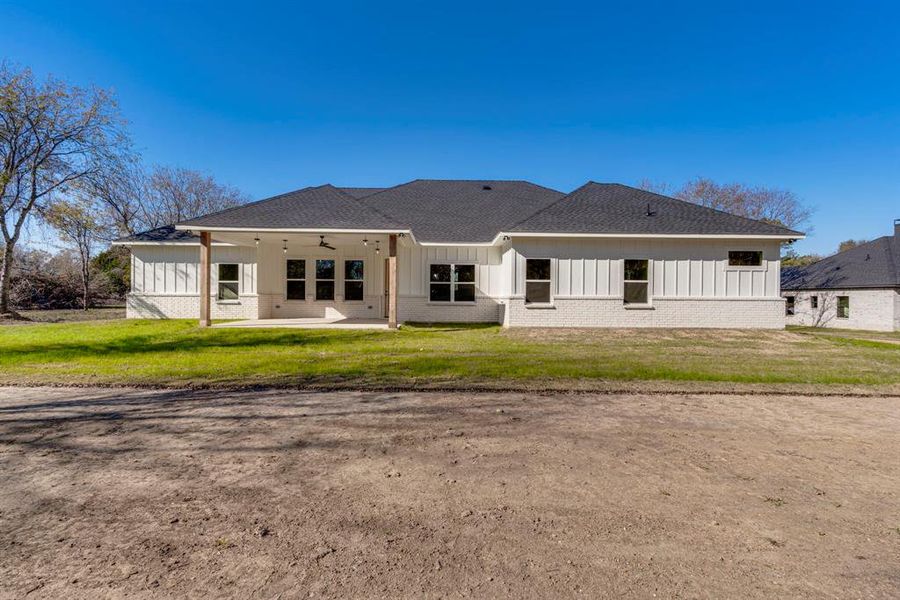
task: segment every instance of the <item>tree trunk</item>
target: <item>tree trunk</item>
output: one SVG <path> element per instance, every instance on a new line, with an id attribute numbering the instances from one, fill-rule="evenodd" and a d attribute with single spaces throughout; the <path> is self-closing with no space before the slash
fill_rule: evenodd
<path id="1" fill-rule="evenodd" d="M 86 311 L 90 308 L 90 256 L 82 253 L 82 273 L 83 295 L 82 302 L 83 300 L 83 310 Z"/>
<path id="2" fill-rule="evenodd" d="M 0 267 L 0 315 L 6 314 L 11 312 L 10 308 L 10 293 L 12 269 L 13 257 L 13 245 L 9 243 L 5 246 Z"/>

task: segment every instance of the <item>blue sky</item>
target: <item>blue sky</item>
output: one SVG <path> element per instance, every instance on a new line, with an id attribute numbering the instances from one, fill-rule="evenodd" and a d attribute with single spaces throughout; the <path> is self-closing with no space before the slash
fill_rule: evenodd
<path id="1" fill-rule="evenodd" d="M 415 178 L 520 178 L 568 191 L 588 180 L 634 183 L 644 178 L 678 184 L 699 175 L 719 180 L 790 188 L 815 207 L 812 235 L 797 247 L 802 252 L 831 252 L 845 238 L 870 238 L 888 234 L 900 207 L 900 3 L 756 2 L 727 7 L 721 2 L 528 3 L 449 2 L 393 3 L 316 2 L 291 4 L 208 2 L 0 2 L 0 57 L 79 83 L 114 88 L 139 148 L 149 162 L 186 166 L 208 172 L 257 198 L 313 184 L 388 185 Z"/>

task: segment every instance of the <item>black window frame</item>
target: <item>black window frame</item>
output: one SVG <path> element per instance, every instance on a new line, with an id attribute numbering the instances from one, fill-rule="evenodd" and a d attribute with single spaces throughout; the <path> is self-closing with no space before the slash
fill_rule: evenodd
<path id="1" fill-rule="evenodd" d="M 335 294 L 337 270 L 337 261 L 332 258 L 319 258 L 315 260 L 315 300 L 325 302 L 335 302 Z M 321 278 L 319 274 L 320 272 L 319 263 L 324 262 L 331 262 L 331 278 Z M 320 290 L 330 287 L 331 292 L 330 297 L 326 296 L 320 296 Z M 330 284 L 330 286 L 326 285 L 323 288 L 322 284 Z"/>
<path id="2" fill-rule="evenodd" d="M 306 301 L 306 285 L 307 279 L 306 258 L 290 258 L 285 260 L 285 300 L 294 302 L 301 301 Z M 303 278 L 291 277 L 291 272 L 290 263 L 294 262 L 302 264 Z M 291 297 L 291 283 L 302 283 L 302 297 Z"/>
<path id="3" fill-rule="evenodd" d="M 428 265 L 428 303 L 455 304 L 475 304 L 477 296 L 477 264 L 470 262 L 433 262 Z M 449 267 L 449 279 L 445 281 L 435 281 L 433 267 Z M 459 281 L 459 267 L 471 267 L 471 281 Z M 471 300 L 458 300 L 456 296 L 459 288 L 471 289 Z M 444 289 L 445 286 L 449 292 L 447 300 L 434 298 L 434 289 Z"/>
<path id="4" fill-rule="evenodd" d="M 216 298 L 218 302 L 231 302 L 238 301 L 240 297 L 240 263 L 217 263 L 217 289 Z M 235 279 L 223 278 L 223 267 L 234 267 L 235 271 Z M 223 294 L 223 289 L 231 290 L 235 297 L 225 297 Z"/>
<path id="5" fill-rule="evenodd" d="M 728 250 L 727 264 L 729 268 L 759 268 L 763 266 L 763 252 L 760 250 Z M 751 262 L 741 261 L 738 265 L 732 261 L 736 259 L 742 254 L 745 259 L 748 255 L 752 255 L 759 261 L 749 261 Z"/>
<path id="6" fill-rule="evenodd" d="M 796 295 L 789 295 L 785 297 L 785 316 L 794 316 L 796 312 Z"/>
<path id="7" fill-rule="evenodd" d="M 364 302 L 365 298 L 365 261 L 362 259 L 343 259 L 344 268 L 343 273 L 344 276 L 343 281 L 344 301 L 349 302 Z M 349 263 L 358 263 L 361 265 L 359 273 L 359 278 L 350 278 Z M 352 289 L 359 289 L 359 298 L 349 298 L 348 290 Z"/>
<path id="8" fill-rule="evenodd" d="M 810 308 L 816 310 L 814 309 L 818 309 L 818 299 L 819 299 L 818 295 L 811 295 L 810 298 Z"/>

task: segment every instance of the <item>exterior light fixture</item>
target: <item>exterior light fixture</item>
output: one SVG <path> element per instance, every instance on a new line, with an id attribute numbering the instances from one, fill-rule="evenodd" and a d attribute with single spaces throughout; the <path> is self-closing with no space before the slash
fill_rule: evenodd
<path id="1" fill-rule="evenodd" d="M 376 254 L 380 254 L 380 250 L 379 241 L 376 241 Z"/>
<path id="2" fill-rule="evenodd" d="M 287 239 L 283 240 L 284 245 L 283 246 L 283 253 L 286 254 L 287 252 Z"/>
<path id="3" fill-rule="evenodd" d="M 364 239 L 363 241 L 363 245 L 366 246 L 368 246 L 368 239 Z"/>
<path id="4" fill-rule="evenodd" d="M 254 239 L 254 240 L 256 247 L 259 247 L 260 241 L 260 237 L 259 239 L 258 234 Z"/>

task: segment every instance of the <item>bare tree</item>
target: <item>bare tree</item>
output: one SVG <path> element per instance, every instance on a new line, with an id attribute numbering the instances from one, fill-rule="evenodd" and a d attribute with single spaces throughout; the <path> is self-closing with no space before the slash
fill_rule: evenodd
<path id="1" fill-rule="evenodd" d="M 79 183 L 79 194 L 82 198 L 95 200 L 99 202 L 101 210 L 108 214 L 107 219 L 115 226 L 106 230 L 114 237 L 132 234 L 147 228 L 144 222 L 145 206 L 148 196 L 148 178 L 138 157 L 129 152 L 116 157 L 107 164 L 104 169 L 91 174 Z"/>
<path id="2" fill-rule="evenodd" d="M 863 244 L 867 243 L 868 240 L 862 239 L 857 240 L 849 239 L 844 241 L 840 242 L 837 251 L 839 253 L 853 248 Z"/>
<path id="3" fill-rule="evenodd" d="M 143 202 L 140 219 L 144 227 L 153 228 L 172 224 L 202 215 L 237 206 L 247 201 L 246 196 L 236 188 L 218 183 L 212 177 L 190 169 L 157 166 L 148 178 L 146 196 Z"/>
<path id="4" fill-rule="evenodd" d="M 72 244 L 80 260 L 82 289 L 82 308 L 87 311 L 91 304 L 91 262 L 96 245 L 102 240 L 110 237 L 104 233 L 110 228 L 99 217 L 98 207 L 84 200 L 74 200 L 68 199 L 55 202 L 45 211 L 44 217 L 49 224 L 59 233 L 62 238 Z"/>
<path id="5" fill-rule="evenodd" d="M 51 77 L 39 85 L 30 70 L 15 71 L 7 64 L 0 64 L 0 232 L 2 236 L 3 253 L 0 265 L 0 315 L 10 313 L 9 291 L 11 274 L 16 248 L 24 226 L 37 208 L 45 204 L 56 194 L 63 193 L 75 182 L 99 171 L 126 142 L 116 104 L 110 93 L 103 90 L 74 87 Z"/>
<path id="6" fill-rule="evenodd" d="M 754 219 L 761 220 L 793 229 L 807 229 L 812 212 L 794 192 L 785 189 L 754 186 L 738 183 L 719 184 L 707 178 L 698 177 L 675 189 L 664 183 L 656 183 L 646 180 L 639 182 L 638 187 L 711 208 Z"/>

